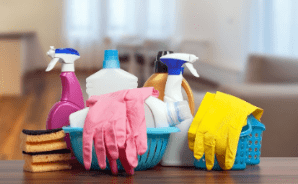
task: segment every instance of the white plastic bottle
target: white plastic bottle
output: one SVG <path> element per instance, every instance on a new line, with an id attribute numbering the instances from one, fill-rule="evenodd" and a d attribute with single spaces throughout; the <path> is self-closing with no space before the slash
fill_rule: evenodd
<path id="1" fill-rule="evenodd" d="M 194 55 L 190 54 L 178 53 L 168 54 L 160 58 L 161 61 L 167 65 L 168 69 L 168 76 L 166 84 L 165 91 L 164 102 L 178 102 L 183 100 L 181 85 L 183 79 L 182 72 L 182 65 L 184 64 L 190 71 L 194 76 L 199 77 L 198 72 L 194 69 L 193 64 L 199 58 Z M 165 166 L 192 166 L 194 161 L 193 153 L 189 150 L 188 145 L 188 140 L 187 138 L 188 134 L 188 130 L 192 122 L 193 117 L 191 117 L 186 119 L 175 127 L 179 128 L 182 131 L 174 134 L 171 134 L 169 140 L 166 151 L 162 159 L 161 165 Z M 184 107 L 188 107 L 187 105 Z"/>
<path id="2" fill-rule="evenodd" d="M 86 91 L 89 96 L 89 98 L 93 95 L 100 95 L 115 92 L 120 90 L 137 88 L 138 84 L 138 78 L 135 76 L 121 69 L 120 70 L 120 65 L 118 57 L 118 51 L 116 50 L 105 50 L 104 57 L 103 65 L 103 69 L 102 69 L 88 77 L 86 80 Z"/>
<path id="3" fill-rule="evenodd" d="M 104 57 L 103 65 L 103 69 L 102 69 L 88 77 L 86 80 L 86 91 L 89 96 L 89 98 L 93 95 L 100 95 L 115 92 L 120 90 L 137 88 L 138 84 L 138 78 L 135 76 L 121 69 L 117 50 L 105 50 Z M 73 113 L 69 115 L 70 126 L 75 127 L 84 127 L 84 122 L 89 110 L 89 106 L 83 109 Z"/>

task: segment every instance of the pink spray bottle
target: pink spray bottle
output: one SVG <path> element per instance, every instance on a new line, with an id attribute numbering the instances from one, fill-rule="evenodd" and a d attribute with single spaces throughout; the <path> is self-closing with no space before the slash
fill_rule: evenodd
<path id="1" fill-rule="evenodd" d="M 79 54 L 76 50 L 69 48 L 63 48 L 55 49 L 52 45 L 47 53 L 52 59 L 47 68 L 46 71 L 47 72 L 52 70 L 58 61 L 62 64 L 62 68 L 60 76 L 62 84 L 62 96 L 59 102 L 55 103 L 51 109 L 48 115 L 46 126 L 47 129 L 54 129 L 69 125 L 69 115 L 74 112 L 75 112 L 84 108 L 84 101 L 82 91 L 78 80 L 74 72 L 74 61 L 80 58 Z M 67 133 L 65 140 L 69 149 L 71 148 L 69 136 Z"/>

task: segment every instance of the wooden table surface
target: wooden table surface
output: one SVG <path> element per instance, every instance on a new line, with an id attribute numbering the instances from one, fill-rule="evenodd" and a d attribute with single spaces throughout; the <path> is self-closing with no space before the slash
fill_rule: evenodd
<path id="1" fill-rule="evenodd" d="M 133 183 L 231 183 L 298 183 L 298 158 L 261 158 L 261 163 L 256 166 L 248 166 L 244 171 L 208 171 L 196 169 L 193 167 L 167 167 L 157 166 L 146 171 L 136 171 L 134 176 L 129 176 L 122 172 L 117 176 L 112 176 L 109 171 L 87 171 L 78 163 L 74 161 L 72 170 L 59 171 L 39 173 L 23 172 L 23 167 L 24 161 L 20 160 L 0 161 L 0 183 L 94 183 L 126 183 L 124 184 Z"/>

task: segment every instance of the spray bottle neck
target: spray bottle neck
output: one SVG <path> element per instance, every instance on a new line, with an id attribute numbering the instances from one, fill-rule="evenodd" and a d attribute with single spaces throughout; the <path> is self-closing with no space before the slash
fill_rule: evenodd
<path id="1" fill-rule="evenodd" d="M 74 65 L 72 62 L 71 64 L 67 63 L 62 63 L 61 72 L 74 72 L 75 70 Z"/>
<path id="2" fill-rule="evenodd" d="M 75 72 L 62 72 L 60 75 L 62 86 L 62 92 L 61 101 L 66 101 L 71 102 L 77 105 L 78 107 L 83 108 L 84 108 L 84 101 L 82 92 L 79 81 L 74 73 Z"/>
<path id="3" fill-rule="evenodd" d="M 165 93 L 164 100 L 165 102 L 169 102 L 182 101 L 183 99 L 182 90 L 181 86 L 183 78 L 181 71 L 179 75 L 168 75 L 167 80 L 165 87 Z"/>

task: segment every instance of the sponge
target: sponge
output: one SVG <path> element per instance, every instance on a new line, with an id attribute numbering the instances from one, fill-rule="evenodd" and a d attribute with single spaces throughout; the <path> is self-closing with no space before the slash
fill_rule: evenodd
<path id="1" fill-rule="evenodd" d="M 65 133 L 62 128 L 57 128 L 59 129 L 43 130 L 25 130 L 27 129 L 22 130 L 22 139 L 26 142 L 43 142 L 48 141 L 61 139 L 65 137 Z"/>
<path id="2" fill-rule="evenodd" d="M 23 151 L 23 157 L 25 160 L 25 162 L 32 163 L 50 162 L 63 161 L 72 159 L 71 158 L 71 154 L 70 150 L 66 149 L 61 149 L 63 150 L 58 150 L 42 152 L 27 152 Z"/>
<path id="3" fill-rule="evenodd" d="M 22 147 L 23 151 L 23 156 L 25 163 L 23 168 L 25 171 L 36 172 L 54 171 L 58 170 L 71 169 L 70 163 L 68 162 L 71 158 L 71 151 L 67 149 L 67 145 L 63 138 L 65 137 L 65 132 L 61 129 L 43 130 L 22 130 L 22 137 L 23 143 Z"/>
<path id="4" fill-rule="evenodd" d="M 23 145 L 23 151 L 28 152 L 36 152 L 49 151 L 61 149 L 66 149 L 67 147 L 67 146 L 66 142 L 62 139 L 58 140 L 57 140 L 42 142 L 27 142 L 24 144 Z"/>

